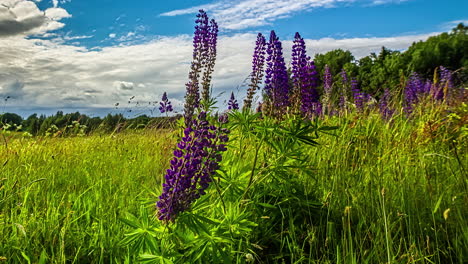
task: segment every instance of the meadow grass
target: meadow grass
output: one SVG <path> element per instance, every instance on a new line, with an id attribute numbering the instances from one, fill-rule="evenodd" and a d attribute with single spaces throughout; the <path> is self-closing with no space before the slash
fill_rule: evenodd
<path id="1" fill-rule="evenodd" d="M 124 234 L 124 225 L 118 220 L 124 212 L 137 212 L 142 202 L 149 202 L 153 207 L 156 198 L 152 192 L 158 192 L 162 176 L 169 159 L 173 138 L 170 132 L 146 130 L 141 132 L 123 133 L 112 135 L 99 135 L 69 138 L 26 138 L 10 141 L 7 150 L 4 144 L 0 149 L 0 156 L 2 160 L 0 191 L 0 256 L 7 258 L 8 262 L 24 263 L 29 262 L 58 263 L 72 261 L 76 263 L 107 263 L 115 258 L 122 260 L 125 256 L 125 248 L 118 245 Z"/>
<path id="2" fill-rule="evenodd" d="M 324 118 L 318 122 L 322 125 L 337 126 L 332 135 L 321 134 L 315 146 L 288 143 L 280 137 L 261 137 L 248 133 L 251 120 L 232 128 L 229 144 L 217 177 L 205 196 L 193 206 L 194 211 L 212 221 L 218 219 L 220 223 L 210 237 L 186 235 L 188 241 L 208 241 L 230 246 L 228 252 L 232 262 L 242 263 L 251 261 L 270 263 L 465 263 L 468 255 L 467 145 L 463 119 L 449 117 L 441 111 L 432 111 L 411 119 L 401 116 L 385 122 L 377 113 Z M 159 226 L 158 219 L 147 217 L 155 214 L 155 202 L 161 191 L 161 183 L 176 141 L 176 131 L 142 130 L 106 135 L 64 138 L 15 138 L 0 147 L 0 256 L 10 263 L 131 263 L 139 259 L 131 243 L 121 243 L 131 230 L 121 219 L 129 212 L 141 220 Z M 203 263 L 201 255 L 207 246 L 190 244 L 178 253 Z M 226 262 L 208 254 L 205 259 L 213 263 Z"/>

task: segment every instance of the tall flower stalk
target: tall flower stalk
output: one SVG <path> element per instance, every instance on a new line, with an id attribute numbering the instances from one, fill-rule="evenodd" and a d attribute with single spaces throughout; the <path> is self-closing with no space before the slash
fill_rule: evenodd
<path id="1" fill-rule="evenodd" d="M 280 117 L 286 110 L 289 105 L 289 84 L 288 75 L 282 51 L 282 45 L 274 31 L 271 31 L 270 38 L 267 47 L 267 61 L 264 92 L 265 98 L 264 102 L 265 110 L 265 114 Z"/>
<path id="2" fill-rule="evenodd" d="M 177 149 L 173 151 L 174 156 L 170 163 L 171 165 L 165 176 L 165 182 L 163 185 L 163 192 L 159 197 L 157 204 L 158 209 L 158 218 L 163 221 L 167 222 L 175 220 L 178 214 L 189 209 L 192 203 L 202 195 L 204 195 L 207 188 L 212 180 L 211 178 L 215 171 L 219 167 L 219 163 L 222 159 L 221 152 L 226 150 L 225 144 L 228 140 L 227 133 L 230 131 L 209 124 L 205 111 L 199 113 L 196 119 L 192 119 L 192 127 L 187 127 L 184 131 L 184 135 L 181 140 L 177 145 Z"/>
<path id="3" fill-rule="evenodd" d="M 230 98 L 228 102 L 228 110 L 238 110 L 239 108 L 237 101 L 234 96 L 234 94 L 232 91 L 231 94 Z"/>
<path id="4" fill-rule="evenodd" d="M 265 54 L 266 46 L 266 41 L 264 36 L 260 33 L 258 33 L 256 43 L 252 60 L 252 72 L 250 76 L 251 78 L 251 82 L 247 91 L 247 95 L 245 101 L 244 99 L 244 104 L 243 109 L 250 109 L 252 106 L 253 97 L 257 89 L 259 89 L 259 85 L 261 84 L 264 73 Z"/>
<path id="5" fill-rule="evenodd" d="M 225 144 L 228 140 L 228 130 L 209 124 L 206 111 L 201 111 L 195 118 L 195 112 L 200 106 L 199 84 L 198 78 L 203 71 L 202 92 L 204 105 L 208 110 L 210 98 L 209 87 L 216 56 L 216 41 L 218 29 L 213 19 L 208 26 L 208 17 L 202 9 L 197 17 L 194 38 L 194 46 L 193 59 L 187 85 L 185 109 L 185 127 L 182 138 L 173 152 L 174 156 L 170 162 L 170 167 L 167 171 L 162 193 L 157 203 L 159 219 L 165 222 L 170 222 L 175 220 L 178 214 L 189 209 L 192 203 L 202 195 L 208 187 L 214 173 L 222 159 L 221 152 L 226 150 Z M 168 102 L 166 93 L 164 93 L 161 109 L 167 111 L 168 106 L 172 107 Z M 227 115 L 220 117 L 219 124 L 227 123 Z"/>
<path id="6" fill-rule="evenodd" d="M 216 48 L 217 42 L 218 26 L 214 19 L 212 19 L 208 28 L 206 35 L 207 41 L 206 39 L 207 52 L 204 71 L 202 81 L 202 99 L 205 106 L 205 111 L 209 105 L 210 97 L 210 86 L 212 77 L 211 76 L 213 72 L 215 64 L 217 51 Z"/>
<path id="7" fill-rule="evenodd" d="M 172 105 L 170 101 L 168 99 L 167 94 L 168 93 L 164 92 L 161 100 L 159 109 L 161 113 L 166 113 L 166 114 L 173 111 Z"/>
<path id="8" fill-rule="evenodd" d="M 324 68 L 324 72 L 323 81 L 324 79 L 323 86 L 323 93 L 322 102 L 325 108 L 325 110 L 329 115 L 331 111 L 331 108 L 330 103 L 332 92 L 332 76 L 330 68 L 327 63 Z"/>
<path id="9" fill-rule="evenodd" d="M 211 75 L 213 71 L 216 58 L 216 49 L 218 28 L 216 22 L 213 20 L 209 21 L 207 14 L 202 9 L 197 16 L 193 42 L 194 51 L 193 52 L 191 67 L 189 74 L 189 81 L 186 85 L 186 90 L 184 110 L 185 126 L 189 126 L 196 109 L 200 106 L 200 86 L 199 77 L 203 74 L 202 85 L 203 89 L 202 94 L 204 102 L 210 96 L 209 92 L 211 80 Z"/>
<path id="10" fill-rule="evenodd" d="M 341 111 L 344 112 L 346 111 L 347 103 L 348 105 L 347 95 L 347 91 L 349 83 L 348 76 L 345 70 L 343 68 L 342 71 L 340 73 L 342 80 L 342 88 L 340 92 L 339 105 Z"/>

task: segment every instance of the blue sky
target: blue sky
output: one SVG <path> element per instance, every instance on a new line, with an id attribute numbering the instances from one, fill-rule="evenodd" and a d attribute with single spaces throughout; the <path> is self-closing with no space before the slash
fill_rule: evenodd
<path id="1" fill-rule="evenodd" d="M 404 50 L 414 41 L 423 40 L 430 36 L 449 30 L 460 22 L 468 23 L 468 1 L 402 0 L 277 0 L 201 1 L 177 0 L 173 1 L 75 0 L 0 0 L 0 91 L 0 97 L 10 96 L 10 100 L 1 107 L 0 111 L 15 111 L 27 116 L 32 112 L 52 113 L 58 110 L 71 111 L 80 110 L 88 113 L 102 115 L 109 111 L 121 111 L 134 107 L 135 112 L 148 113 L 150 107 L 166 90 L 176 106 L 182 105 L 185 84 L 189 68 L 191 49 L 191 38 L 196 10 L 204 8 L 210 17 L 215 18 L 220 26 L 219 54 L 213 81 L 215 94 L 233 90 L 240 99 L 246 94 L 241 84 L 248 74 L 251 53 L 257 32 L 268 33 L 273 28 L 283 41 L 286 55 L 294 33 L 298 31 L 306 40 L 309 54 L 322 53 L 336 48 L 349 49 L 358 58 L 379 50 L 382 45 L 392 49 Z M 126 107 L 115 108 L 116 102 Z M 220 98 L 221 103 L 227 95 L 223 94 Z"/>

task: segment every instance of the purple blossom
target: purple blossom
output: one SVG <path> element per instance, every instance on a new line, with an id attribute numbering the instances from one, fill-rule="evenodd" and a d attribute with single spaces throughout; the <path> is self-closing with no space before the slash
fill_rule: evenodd
<path id="1" fill-rule="evenodd" d="M 347 73 L 346 72 L 343 68 L 342 71 L 340 73 L 342 80 L 342 87 L 340 96 L 339 101 L 339 106 L 341 110 L 345 110 L 346 109 L 347 101 L 348 103 L 347 96 L 348 82 L 349 82 Z"/>
<path id="2" fill-rule="evenodd" d="M 351 83 L 351 89 L 353 94 L 354 102 L 355 105 L 358 112 L 362 112 L 364 109 L 364 103 L 366 99 L 366 95 L 362 92 L 360 91 L 358 81 L 354 78 L 352 78 Z"/>
<path id="3" fill-rule="evenodd" d="M 304 40 L 299 33 L 296 33 L 292 49 L 292 68 L 293 96 L 292 103 L 294 108 L 299 108 L 304 115 L 308 117 L 315 113 L 315 106 L 318 102 L 319 97 L 316 88 L 318 85 L 318 74 L 314 63 L 306 53 L 306 48 Z"/>
<path id="4" fill-rule="evenodd" d="M 331 114 L 330 103 L 332 92 L 332 76 L 330 68 L 328 65 L 325 65 L 324 72 L 323 81 L 324 79 L 323 88 L 324 92 L 323 95 L 322 102 L 328 114 Z"/>
<path id="5" fill-rule="evenodd" d="M 231 92 L 231 94 L 230 98 L 228 102 L 228 109 L 231 110 L 235 110 L 239 109 L 239 107 L 237 101 L 234 96 L 233 92 Z"/>
<path id="6" fill-rule="evenodd" d="M 186 126 L 189 126 L 193 115 L 200 104 L 200 93 L 199 88 L 200 84 L 199 80 L 199 76 L 203 75 L 202 83 L 203 89 L 203 98 L 209 96 L 209 87 L 216 57 L 216 48 L 218 28 L 215 21 L 213 19 L 210 23 L 207 15 L 202 9 L 197 16 L 193 42 L 193 54 L 190 73 L 189 71 L 189 81 L 186 85 L 186 90 L 184 110 L 184 114 Z"/>
<path id="7" fill-rule="evenodd" d="M 390 109 L 388 104 L 391 98 L 391 95 L 389 89 L 385 89 L 384 93 L 380 100 L 379 101 L 379 109 L 382 116 L 385 120 L 386 120 L 390 119 L 394 112 L 394 110 Z"/>
<path id="8" fill-rule="evenodd" d="M 205 57 L 204 71 L 202 81 L 202 100 L 207 103 L 210 98 L 210 86 L 212 77 L 210 76 L 213 72 L 215 64 L 216 58 L 217 49 L 216 48 L 217 44 L 218 26 L 214 19 L 212 19 L 208 27 L 206 35 L 206 39 L 207 53 Z"/>
<path id="9" fill-rule="evenodd" d="M 266 51 L 268 55 L 266 62 L 267 62 L 264 92 L 265 90 L 265 103 L 267 106 L 267 114 L 281 116 L 289 105 L 289 86 L 288 75 L 282 51 L 282 45 L 274 31 L 271 31 L 270 38 Z"/>
<path id="10" fill-rule="evenodd" d="M 306 117 L 310 117 L 312 115 L 320 115 L 322 111 L 322 107 L 319 101 L 319 97 L 318 92 L 316 88 L 318 85 L 318 73 L 316 69 L 315 65 L 313 61 L 309 60 L 304 68 L 302 72 L 301 91 L 301 110 Z"/>
<path id="11" fill-rule="evenodd" d="M 170 166 L 165 176 L 165 182 L 163 185 L 163 191 L 157 203 L 158 210 L 158 218 L 165 222 L 174 221 L 178 214 L 189 209 L 192 203 L 202 195 L 204 195 L 207 188 L 212 180 L 212 176 L 219 167 L 219 163 L 222 159 L 221 153 L 227 149 L 225 144 L 228 140 L 228 130 L 223 128 L 219 128 L 208 123 L 205 112 L 201 112 L 196 119 L 192 119 L 191 126 L 184 129 L 184 135 L 181 140 L 177 145 L 177 149 L 173 151 L 174 157 L 170 162 Z"/>
<path id="12" fill-rule="evenodd" d="M 161 100 L 159 109 L 161 113 L 170 112 L 174 111 L 173 110 L 171 103 L 168 99 L 167 97 L 167 93 L 165 92 L 164 92 Z"/>
<path id="13" fill-rule="evenodd" d="M 452 77 L 452 72 L 446 68 L 442 66 L 439 67 L 440 75 L 440 80 L 436 83 L 434 84 L 432 88 L 431 93 L 434 99 L 438 100 L 442 100 L 449 97 L 449 94 L 453 88 Z"/>
<path id="14" fill-rule="evenodd" d="M 409 115 L 413 112 L 415 104 L 416 105 L 417 104 L 424 93 L 426 89 L 425 88 L 425 82 L 423 82 L 422 78 L 416 73 L 412 73 L 409 78 L 406 85 L 405 89 L 405 93 L 404 110 L 407 115 Z"/>
<path id="15" fill-rule="evenodd" d="M 263 77 L 264 71 L 265 55 L 266 45 L 266 41 L 264 36 L 260 33 L 258 33 L 252 61 L 251 83 L 249 86 L 246 99 L 244 101 L 244 109 L 250 109 L 252 105 L 253 96 L 254 96 L 256 89 L 258 89 Z"/>

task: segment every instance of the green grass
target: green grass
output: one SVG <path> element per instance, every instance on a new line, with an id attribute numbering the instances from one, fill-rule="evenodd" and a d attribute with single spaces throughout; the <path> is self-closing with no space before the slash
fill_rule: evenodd
<path id="1" fill-rule="evenodd" d="M 40 258 L 44 259 L 44 263 L 61 263 L 67 261 L 78 263 L 108 263 L 115 258 L 123 261 L 126 249 L 118 244 L 124 235 L 124 224 L 118 220 L 124 212 L 137 212 L 142 201 L 154 204 L 156 198 L 152 192 L 158 192 L 162 176 L 170 156 L 170 151 L 174 141 L 170 133 L 158 131 L 146 131 L 113 135 L 66 138 L 37 138 L 17 139 L 9 142 L 7 149 L 0 147 L 1 166 L 0 177 L 0 256 L 6 257 L 8 262 L 26 263 L 28 259 L 35 263 Z"/>
<path id="2" fill-rule="evenodd" d="M 391 122 L 384 121 L 376 114 L 362 116 L 334 117 L 320 121 L 322 125 L 339 126 L 335 136 L 320 135 L 318 146 L 289 145 L 266 138 L 259 140 L 243 133 L 241 128 L 233 128 L 222 165 L 219 191 L 212 186 L 204 199 L 195 205 L 195 211 L 213 219 L 217 218 L 229 228 L 218 237 L 219 228 L 204 240 L 228 244 L 232 242 L 230 252 L 234 262 L 245 262 L 247 253 L 252 254 L 256 260 L 271 263 L 465 263 L 468 255 L 468 201 L 466 125 L 462 118 L 449 118 L 439 110 L 410 120 L 398 116 Z M 108 135 L 66 138 L 15 138 L 0 147 L 0 257 L 11 263 L 132 263 L 138 253 L 121 242 L 131 230 L 120 220 L 128 211 L 145 221 L 141 210 L 154 214 L 154 206 L 176 139 L 175 132 L 147 130 Z M 200 241 L 201 237 L 191 236 L 187 240 Z M 157 220 L 151 219 L 153 225 L 159 225 Z M 202 250 L 198 244 L 193 250 Z M 224 200 L 218 199 L 221 191 Z"/>

